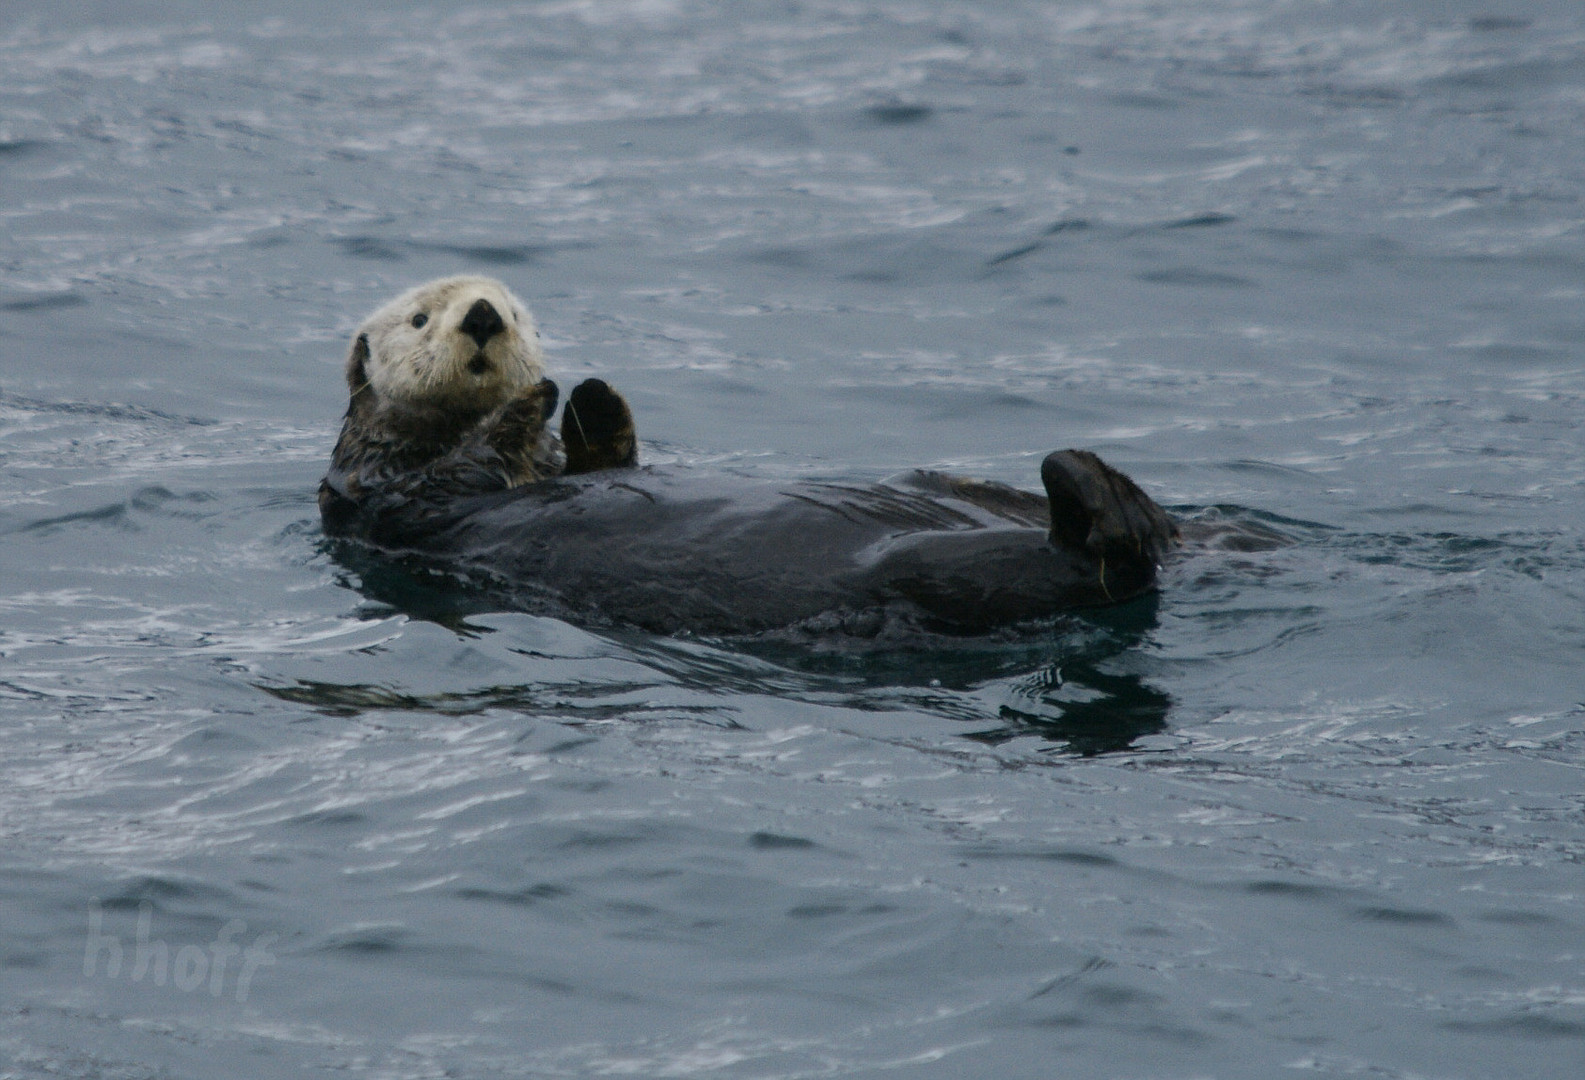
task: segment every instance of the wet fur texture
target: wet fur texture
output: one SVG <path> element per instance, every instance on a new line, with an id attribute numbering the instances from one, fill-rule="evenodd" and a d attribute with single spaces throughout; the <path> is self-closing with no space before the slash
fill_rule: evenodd
<path id="1" fill-rule="evenodd" d="M 1153 589 L 1159 562 L 1180 539 L 1176 524 L 1133 481 L 1085 450 L 1056 451 L 1040 467 L 1044 496 L 989 482 L 920 471 L 877 484 L 771 483 L 702 470 L 638 468 L 634 423 L 625 401 L 603 381 L 586 379 L 568 397 L 557 440 L 548 431 L 558 399 L 527 311 L 499 282 L 472 277 L 446 279 L 415 289 L 375 312 L 358 331 L 347 359 L 349 410 L 319 497 L 326 532 L 378 555 L 411 557 L 481 581 L 507 606 L 599 624 L 738 636 L 802 627 L 814 632 L 874 637 L 882 626 L 925 627 L 931 632 L 979 633 L 1071 608 L 1122 601 Z"/>

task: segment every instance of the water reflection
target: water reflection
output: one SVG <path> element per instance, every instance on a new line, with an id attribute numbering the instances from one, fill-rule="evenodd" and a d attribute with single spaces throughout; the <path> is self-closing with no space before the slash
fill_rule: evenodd
<path id="1" fill-rule="evenodd" d="M 420 558 L 382 555 L 357 542 L 324 539 L 319 550 L 339 566 L 338 585 L 363 595 L 369 604 L 364 613 L 372 618 L 396 614 L 442 626 L 462 636 L 475 636 L 489 630 L 470 623 L 468 618 L 503 609 L 501 603 L 492 601 L 488 583 Z"/>
<path id="2" fill-rule="evenodd" d="M 1050 685 L 1035 696 L 1029 708 L 1003 704 L 1000 713 L 1003 725 L 966 736 L 993 745 L 1022 736 L 1035 735 L 1059 744 L 1063 749 L 1087 757 L 1131 749 L 1137 739 L 1166 730 L 1172 698 L 1136 674 L 1107 672 L 1101 662 L 1087 657 L 1052 667 L 1045 673 Z"/>

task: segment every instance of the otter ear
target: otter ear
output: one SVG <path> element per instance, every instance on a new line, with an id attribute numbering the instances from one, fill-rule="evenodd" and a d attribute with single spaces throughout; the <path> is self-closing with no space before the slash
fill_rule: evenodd
<path id="1" fill-rule="evenodd" d="M 366 366 L 370 356 L 368 337 L 367 333 L 360 333 L 354 341 L 346 363 L 345 373 L 350 393 L 355 396 L 367 387 L 368 382 Z"/>

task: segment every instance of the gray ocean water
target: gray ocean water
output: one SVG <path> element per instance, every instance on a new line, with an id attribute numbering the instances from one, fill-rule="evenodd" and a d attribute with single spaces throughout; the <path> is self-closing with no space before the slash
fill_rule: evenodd
<path id="1" fill-rule="evenodd" d="M 1576 1078 L 1585 1074 L 1585 422 L 1585 10 L 1574 0 L 650 1 L 349 5 L 10 1 L 0 22 L 0 1077 L 575 1077 Z M 605 376 L 634 402 L 646 458 L 767 475 L 871 478 L 925 464 L 1036 488 L 1039 457 L 1064 445 L 1099 451 L 1181 515 L 1269 525 L 1293 542 L 1265 553 L 1192 555 L 1169 566 L 1156 599 L 1072 617 L 1020 638 L 878 654 L 812 648 L 771 653 L 455 607 L 443 588 L 392 599 L 328 552 L 312 499 L 345 404 L 339 364 L 361 315 L 403 287 L 462 270 L 498 275 L 536 310 L 558 382 Z"/>

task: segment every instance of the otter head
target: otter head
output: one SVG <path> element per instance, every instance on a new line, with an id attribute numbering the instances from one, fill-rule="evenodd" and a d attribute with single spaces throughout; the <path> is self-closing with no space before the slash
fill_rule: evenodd
<path id="1" fill-rule="evenodd" d="M 359 328 L 347 360 L 346 375 L 355 408 L 369 409 L 380 423 L 396 428 L 464 424 L 485 418 L 528 392 L 544 377 L 543 355 L 533 317 L 502 283 L 486 277 L 462 276 L 436 280 L 413 289 L 373 313 Z"/>

